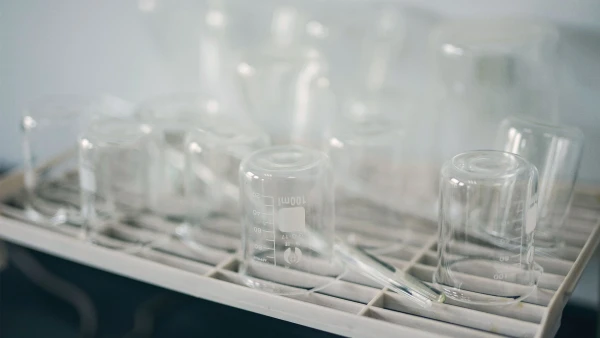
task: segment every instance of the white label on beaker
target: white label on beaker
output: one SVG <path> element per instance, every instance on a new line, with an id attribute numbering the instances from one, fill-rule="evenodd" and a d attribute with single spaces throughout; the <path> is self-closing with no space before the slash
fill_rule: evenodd
<path id="1" fill-rule="evenodd" d="M 278 227 L 281 232 L 305 232 L 305 211 L 304 207 L 292 207 L 290 208 L 283 208 L 278 210 Z"/>
<path id="2" fill-rule="evenodd" d="M 538 206 L 536 203 L 529 211 L 527 215 L 526 222 L 526 233 L 530 233 L 534 231 L 536 226 L 537 220 L 537 212 Z"/>

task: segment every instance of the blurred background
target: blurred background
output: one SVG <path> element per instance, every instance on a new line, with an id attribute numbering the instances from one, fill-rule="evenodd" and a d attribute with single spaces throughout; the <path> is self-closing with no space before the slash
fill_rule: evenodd
<path id="1" fill-rule="evenodd" d="M 0 2 L 0 168 L 14 168 L 22 165 L 21 144 L 19 125 L 22 112 L 30 101 L 46 95 L 63 93 L 111 95 L 133 104 L 154 96 L 175 91 L 204 91 L 216 96 L 231 107 L 242 107 L 242 96 L 226 89 L 234 86 L 234 80 L 228 81 L 218 74 L 244 57 L 244 52 L 223 55 L 219 28 L 229 23 L 223 13 L 247 19 L 255 29 L 272 23 L 257 15 L 256 8 L 288 3 L 274 0 L 235 1 L 149 0 L 59 1 L 23 0 Z M 420 154 L 426 153 L 425 162 L 439 163 L 457 151 L 467 150 L 465 144 L 475 148 L 485 145 L 477 139 L 463 140 L 457 137 L 473 126 L 481 127 L 483 135 L 499 121 L 495 113 L 468 108 L 458 117 L 445 102 L 454 75 L 439 59 L 432 34 L 445 35 L 435 29 L 449 20 L 476 19 L 484 22 L 507 18 L 524 19 L 551 25 L 560 38 L 549 54 L 553 59 L 549 66 L 539 71 L 542 75 L 551 72 L 550 86 L 534 100 L 545 104 L 536 106 L 542 118 L 579 127 L 585 133 L 586 143 L 578 183 L 587 186 L 600 184 L 600 152 L 594 147 L 600 143 L 600 14 L 600 1 L 497 1 L 439 0 L 419 1 L 389 0 L 391 4 L 403 6 L 397 13 L 386 9 L 376 13 L 393 13 L 395 17 L 370 13 L 351 12 L 358 1 L 345 0 L 313 1 L 311 6 L 340 8 L 336 16 L 343 17 L 346 9 L 358 21 L 380 23 L 393 33 L 383 37 L 401 41 L 390 67 L 383 70 L 386 78 L 374 84 L 390 88 L 404 99 L 397 116 L 414 129 L 409 138 L 415 161 L 421 161 Z M 596 254 L 571 300 L 572 304 L 585 310 L 598 311 L 600 262 Z M 360 47 L 355 52 L 334 57 L 348 64 L 332 70 L 332 88 L 343 82 L 354 83 L 346 75 L 354 70 L 359 74 Z M 0 281 L 2 285 L 0 316 L 6 318 L 7 304 L 19 304 L 18 299 L 8 302 L 20 276 L 5 277 L 6 271 Z M 230 43 L 250 49 L 258 43 L 238 27 L 230 39 Z M 330 31 L 333 40 L 369 38 L 369 34 Z M 41 258 L 59 268 L 72 265 L 76 275 L 87 275 L 90 270 L 50 258 Z M 106 277 L 106 283 L 115 283 L 115 288 L 140 288 L 119 278 Z M 277 116 L 257 117 L 269 129 L 282 123 Z M 288 39 L 300 39 L 293 32 L 272 37 L 278 43 L 286 45 Z M 323 37 L 322 27 L 314 26 L 312 38 Z M 481 71 L 487 81 L 501 81 L 494 75 Z M 349 85 L 344 92 L 345 98 L 353 95 Z M 229 12 L 232 2 L 238 10 Z M 40 302 L 32 297 L 22 301 Z M 97 283 L 98 282 L 88 278 L 84 283 Z M 459 121 L 484 121 L 479 124 Z M 472 77 L 481 79 L 481 74 Z"/>
<path id="2" fill-rule="evenodd" d="M 67 0 L 51 4 L 44 1 L 26 0 L 0 3 L 1 27 L 0 110 L 2 118 L 0 137 L 0 156 L 7 165 L 18 165 L 21 161 L 19 119 L 28 102 L 45 95 L 60 93 L 111 94 L 134 103 L 162 93 L 200 89 L 199 37 L 203 19 L 199 17 L 208 2 L 179 0 L 171 2 L 156 0 L 122 1 L 90 1 L 85 3 Z M 440 1 L 398 1 L 414 9 L 408 18 L 419 23 L 415 37 L 424 41 L 410 41 L 406 48 L 420 49 L 402 56 L 404 64 L 418 64 L 401 75 L 407 82 L 420 83 L 428 70 L 420 60 L 427 58 L 427 30 L 443 19 L 521 17 L 550 20 L 557 25 L 560 32 L 560 43 L 558 49 L 558 111 L 560 122 L 582 128 L 587 141 L 580 176 L 582 182 L 600 182 L 600 154 L 592 145 L 600 142 L 600 114 L 597 109 L 600 99 L 596 94 L 600 86 L 600 19 L 600 4 L 595 1 L 578 1 L 573 4 L 556 1 L 505 1 L 501 2 Z M 424 100 L 433 100 L 435 93 L 431 90 L 421 93 Z M 337 1 L 342 7 L 347 1 Z"/>

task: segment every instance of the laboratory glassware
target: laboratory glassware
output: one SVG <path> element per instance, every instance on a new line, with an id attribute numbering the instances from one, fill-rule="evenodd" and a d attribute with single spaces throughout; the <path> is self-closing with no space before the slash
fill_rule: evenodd
<path id="1" fill-rule="evenodd" d="M 538 175 L 535 167 L 520 156 L 510 153 L 498 151 L 473 151 L 457 155 L 443 165 L 440 175 L 440 204 L 438 250 L 438 265 L 433 278 L 434 284 L 449 297 L 463 302 L 479 304 L 506 304 L 521 300 L 531 294 L 536 287 L 541 268 L 534 261 L 534 234 L 536 229 L 538 193 Z M 484 279 L 490 279 L 492 283 L 480 283 Z"/>
<path id="2" fill-rule="evenodd" d="M 402 174 L 395 173 L 393 184 L 403 187 L 394 197 L 394 205 L 405 214 L 428 220 L 437 220 L 437 208 L 439 164 L 438 142 L 436 130 L 438 126 L 432 105 L 425 102 L 413 95 L 407 95 L 402 89 L 388 87 L 376 92 L 364 92 L 338 98 L 339 106 L 339 118 L 333 123 L 331 140 L 341 131 L 351 129 L 346 126 L 353 124 L 359 126 L 363 120 L 369 123 L 382 125 L 382 133 L 389 135 L 391 130 L 396 129 L 396 141 L 390 141 L 390 162 L 401 168 Z M 427 130 L 427 136 L 423 136 L 424 130 Z M 396 150 L 391 149 L 394 142 Z M 373 139 L 377 130 L 373 130 Z M 331 144 L 326 145 L 330 148 Z"/>
<path id="3" fill-rule="evenodd" d="M 230 120 L 224 119 L 219 122 L 213 123 L 205 129 L 196 129 L 189 132 L 185 141 L 185 175 L 184 194 L 187 205 L 187 213 L 185 222 L 177 231 L 185 243 L 193 247 L 200 245 L 212 245 L 211 233 L 218 232 L 229 234 L 237 237 L 241 236 L 239 204 L 239 169 L 241 160 L 249 154 L 257 150 L 267 147 L 269 143 L 268 136 L 257 128 L 249 124 L 242 125 Z M 221 217 L 236 220 L 228 223 L 207 221 L 209 217 Z M 225 229 L 227 224 L 235 226 L 231 229 Z"/>
<path id="4" fill-rule="evenodd" d="M 459 152 L 476 149 L 492 149 L 494 145 L 494 137 L 498 124 L 509 115 L 517 115 L 543 119 L 549 121 L 556 121 L 558 117 L 555 70 L 557 65 L 556 59 L 559 34 L 554 26 L 540 22 L 519 20 L 498 19 L 494 20 L 471 20 L 451 21 L 440 24 L 431 35 L 431 47 L 433 51 L 440 90 L 439 106 L 441 127 L 441 139 L 448 141 L 441 143 L 443 156 L 447 158 Z"/>
<path id="5" fill-rule="evenodd" d="M 335 99 L 330 87 L 330 82 L 327 62 L 323 56 L 318 50 L 311 48 L 288 48 L 278 49 L 267 47 L 260 47 L 245 53 L 237 68 L 241 90 L 253 120 L 269 134 L 274 144 L 297 144 L 316 147 L 322 147 L 326 139 L 328 128 L 335 109 Z"/>
<path id="6" fill-rule="evenodd" d="M 395 247 L 402 241 L 403 224 L 400 204 L 404 197 L 403 184 L 403 130 L 395 123 L 379 115 L 357 116 L 337 119 L 328 146 L 328 154 L 331 159 L 336 177 L 336 215 L 338 235 L 350 242 L 365 248 L 380 249 Z"/>
<path id="7" fill-rule="evenodd" d="M 234 72 L 241 51 L 266 42 L 283 46 L 295 42 L 296 36 L 302 32 L 303 13 L 299 8 L 304 2 L 290 1 L 268 0 L 256 2 L 211 0 L 203 1 L 184 0 L 175 2 L 142 1 L 147 5 L 139 6 L 144 22 L 148 25 L 150 33 L 162 57 L 163 64 L 168 70 L 170 76 L 169 80 L 178 88 L 197 89 L 221 100 L 231 100 L 236 91 L 231 89 L 235 79 Z"/>
<path id="8" fill-rule="evenodd" d="M 107 118 L 94 121 L 84 132 L 79 141 L 79 175 L 81 191 L 81 215 L 84 223 L 82 232 L 85 239 L 93 243 L 119 250 L 136 251 L 148 245 L 157 243 L 165 237 L 161 234 L 143 226 L 140 220 L 148 204 L 149 188 L 149 162 L 158 153 L 151 141 L 151 127 L 134 120 Z"/>
<path id="9" fill-rule="evenodd" d="M 331 61 L 332 81 L 335 87 L 346 96 L 365 93 L 376 93 L 389 87 L 396 87 L 411 95 L 430 90 L 428 82 L 431 78 L 431 69 L 425 57 L 429 46 L 427 42 L 431 29 L 438 20 L 436 15 L 423 9 L 411 7 L 401 3 L 383 2 L 355 2 L 344 4 L 344 11 L 339 11 L 339 4 L 330 3 L 331 7 L 318 11 L 312 16 L 326 28 L 329 36 L 320 47 Z"/>
<path id="10" fill-rule="evenodd" d="M 436 18 L 422 10 L 407 7 L 401 4 L 383 3 L 360 3 L 356 4 L 358 14 L 346 18 L 343 38 L 347 38 L 346 47 L 342 46 L 331 64 L 332 82 L 341 104 L 342 113 L 364 110 L 368 115 L 381 115 L 387 119 L 394 120 L 403 127 L 404 136 L 402 140 L 402 165 L 404 174 L 401 179 L 405 194 L 397 198 L 403 213 L 431 220 L 437 219 L 436 203 L 438 191 L 437 179 L 440 165 L 440 157 L 438 153 L 437 110 L 433 108 L 431 97 L 431 69 L 423 56 L 428 50 L 427 37 Z M 340 76 L 340 67 L 345 65 L 346 69 L 342 70 Z M 338 25 L 331 25 L 334 32 Z"/>
<path id="11" fill-rule="evenodd" d="M 216 99 L 195 93 L 185 93 L 181 92 L 156 97 L 143 102 L 137 109 L 135 115 L 140 122 L 152 127 L 152 133 L 153 139 L 159 151 L 156 157 L 151 159 L 150 165 L 151 179 L 149 208 L 151 212 L 162 217 L 178 221 L 183 220 L 187 211 L 184 190 L 184 183 L 185 159 L 184 152 L 186 135 L 191 130 L 208 126 L 211 120 L 225 114 L 223 104 Z"/>
<path id="12" fill-rule="evenodd" d="M 26 215 L 34 220 L 55 225 L 61 224 L 69 221 L 77 222 L 79 214 L 78 207 L 77 158 L 77 139 L 89 116 L 91 104 L 91 99 L 86 97 L 70 95 L 56 95 L 43 98 L 33 102 L 24 112 L 21 122 L 21 128 L 23 139 L 25 202 Z"/>
<path id="13" fill-rule="evenodd" d="M 499 128 L 497 138 L 497 148 L 502 150 L 520 155 L 536 166 L 539 173 L 539 203 L 538 222 L 535 241 L 536 249 L 546 251 L 558 249 L 564 245 L 564 237 L 560 232 L 564 226 L 569 212 L 583 149 L 584 139 L 583 133 L 577 128 L 569 126 L 549 124 L 539 121 L 512 116 L 504 120 Z"/>
<path id="14" fill-rule="evenodd" d="M 335 258 L 341 261 L 346 268 L 369 278 L 375 281 L 381 285 L 397 293 L 407 296 L 412 301 L 425 308 L 430 308 L 433 302 L 444 302 L 446 297 L 443 293 L 431 288 L 411 275 L 379 259 L 367 251 L 349 244 L 337 236 L 334 240 L 333 249 Z"/>
<path id="15" fill-rule="evenodd" d="M 327 156 L 321 151 L 290 145 L 265 148 L 246 157 L 240 167 L 240 192 L 243 230 L 242 243 L 243 260 L 239 271 L 248 286 L 273 293 L 292 295 L 324 289 L 345 275 L 349 269 L 372 279 L 379 284 L 408 297 L 412 301 L 427 309 L 434 302 L 443 302 L 445 297 L 403 271 L 383 262 L 366 252 L 347 243 L 334 235 L 334 190 L 332 172 Z"/>
<path id="16" fill-rule="evenodd" d="M 240 186 L 240 198 L 243 230 L 242 243 L 243 260 L 240 271 L 248 286 L 277 294 L 290 294 L 309 291 L 326 286 L 337 276 L 343 272 L 333 258 L 333 245 L 335 226 L 333 174 L 329 158 L 323 152 L 299 146 L 290 145 L 265 148 L 250 155 L 242 161 L 239 172 Z"/>
<path id="17" fill-rule="evenodd" d="M 399 58 L 406 31 L 403 7 L 397 5 L 369 2 L 351 2 L 344 5 L 344 11 L 339 11 L 339 3 L 321 3 L 318 9 L 309 10 L 306 25 L 306 32 L 312 34 L 305 34 L 304 41 L 319 49 L 331 60 L 332 82 L 341 92 L 376 92 L 389 82 L 390 69 Z"/>
<path id="18" fill-rule="evenodd" d="M 406 21 L 404 17 L 404 13 L 401 8 L 391 5 L 382 5 L 372 9 L 372 14 L 374 18 L 370 23 L 367 35 L 363 38 L 361 51 L 365 54 L 361 56 L 360 62 L 365 71 L 360 81 L 364 87 L 366 91 L 371 92 L 381 90 L 388 78 L 394 59 L 398 57 L 402 48 L 406 32 Z"/>
<path id="19" fill-rule="evenodd" d="M 445 295 L 425 284 L 411 275 L 379 259 L 367 251 L 350 244 L 336 235 L 332 242 L 329 242 L 318 233 L 308 229 L 308 236 L 313 249 L 320 251 L 332 250 L 334 259 L 349 271 L 362 275 L 374 281 L 383 287 L 407 297 L 407 299 L 415 303 L 424 308 L 430 308 L 433 302 L 438 302 L 440 303 L 445 301 Z M 343 272 L 336 280 L 344 276 Z M 322 288 L 326 288 L 329 284 Z"/>

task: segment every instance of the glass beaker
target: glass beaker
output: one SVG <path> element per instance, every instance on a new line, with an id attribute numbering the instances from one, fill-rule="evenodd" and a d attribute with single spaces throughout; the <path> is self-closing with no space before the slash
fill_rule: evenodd
<path id="1" fill-rule="evenodd" d="M 245 277 L 247 286 L 278 294 L 283 294 L 303 292 L 325 286 L 342 271 L 334 265 L 333 250 L 335 223 L 333 174 L 329 159 L 323 152 L 298 146 L 278 146 L 262 149 L 252 154 L 242 161 L 239 174 L 243 232 L 242 243 L 243 261 L 239 272 Z"/>
<path id="2" fill-rule="evenodd" d="M 584 137 L 581 131 L 574 127 L 548 124 L 537 121 L 513 116 L 504 120 L 499 128 L 497 138 L 497 145 L 498 149 L 517 154 L 523 157 L 536 166 L 540 175 L 539 188 L 539 207 L 538 224 L 536 230 L 536 248 L 546 250 L 558 249 L 564 245 L 564 237 L 558 232 L 563 228 L 569 212 L 584 144 Z"/>
<path id="3" fill-rule="evenodd" d="M 202 245 L 212 246 L 211 233 L 218 232 L 238 237 L 242 234 L 239 225 L 240 214 L 239 199 L 239 169 L 242 159 L 252 152 L 269 146 L 269 140 L 267 135 L 255 127 L 248 125 L 241 125 L 229 120 L 223 120 L 205 129 L 197 129 L 189 132 L 186 139 L 185 160 L 185 182 L 184 186 L 187 209 L 186 222 L 177 231 L 186 243 L 191 246 Z M 223 229 L 227 224 L 210 225 L 217 222 L 206 221 L 210 217 L 222 217 L 236 221 L 228 224 L 235 227 L 231 229 Z"/>
<path id="4" fill-rule="evenodd" d="M 498 20 L 466 20 L 446 22 L 438 26 L 431 36 L 432 47 L 436 63 L 437 77 L 442 90 L 439 111 L 441 112 L 440 121 L 444 126 L 442 133 L 451 131 L 451 135 L 442 135 L 442 140 L 449 140 L 441 144 L 444 156 L 448 157 L 460 152 L 476 149 L 491 149 L 494 145 L 494 134 L 499 123 L 509 115 L 513 114 L 538 118 L 555 122 L 558 118 L 558 112 L 555 75 L 557 48 L 559 35 L 556 28 L 548 24 L 529 21 L 496 19 Z"/>
<path id="5" fill-rule="evenodd" d="M 91 100 L 85 97 L 68 95 L 54 95 L 35 101 L 25 110 L 21 123 L 21 127 L 23 138 L 25 200 L 26 215 L 36 221 L 47 222 L 55 226 L 69 221 L 78 222 L 79 218 L 77 170 L 77 139 L 89 116 L 91 104 Z"/>
<path id="6" fill-rule="evenodd" d="M 308 146 L 322 147 L 327 138 L 328 130 L 335 107 L 335 100 L 330 88 L 330 83 L 327 65 L 324 58 L 316 49 L 306 48 L 290 49 L 271 49 L 267 47 L 247 52 L 242 59 L 237 68 L 243 94 L 253 120 L 269 134 L 274 144 L 298 144 Z"/>
<path id="7" fill-rule="evenodd" d="M 136 121 L 110 118 L 95 120 L 83 133 L 79 142 L 79 175 L 81 190 L 81 214 L 84 224 L 84 238 L 93 243 L 119 250 L 132 251 L 138 250 L 145 246 L 166 238 L 161 234 L 144 227 L 140 219 L 148 205 L 149 187 L 149 162 L 157 153 L 151 141 L 152 127 Z"/>
<path id="8" fill-rule="evenodd" d="M 204 128 L 210 124 L 210 120 L 223 114 L 223 106 L 219 101 L 196 93 L 173 93 L 150 99 L 142 103 L 136 111 L 136 118 L 142 123 L 152 127 L 154 141 L 158 150 L 157 156 L 151 159 L 150 165 L 151 179 L 149 208 L 151 212 L 166 218 L 181 222 L 187 213 L 184 184 L 185 158 L 184 152 L 186 134 L 195 128 Z"/>
<path id="9" fill-rule="evenodd" d="M 368 129 L 358 127 L 362 124 L 371 124 L 370 136 L 365 135 L 361 136 L 366 148 L 370 147 L 387 148 L 390 155 L 388 163 L 397 168 L 394 174 L 394 186 L 401 186 L 402 191 L 398 191 L 393 199 L 394 207 L 403 213 L 423 219 L 432 221 L 437 220 L 437 202 L 439 185 L 437 181 L 439 174 L 439 155 L 437 151 L 437 133 L 430 133 L 426 138 L 422 137 L 424 130 L 437 130 L 437 123 L 431 109 L 411 95 L 407 95 L 396 88 L 387 88 L 374 93 L 363 93 L 338 99 L 340 104 L 339 117 L 333 123 L 330 141 L 338 134 L 348 134 L 351 129 L 358 135 L 360 129 L 364 132 Z M 383 139 L 387 139 L 388 145 L 382 144 Z M 325 148 L 331 148 L 333 144 L 327 144 Z M 381 143 L 377 147 L 374 142 Z M 378 136 L 378 131 L 384 135 Z M 373 128 L 376 124 L 381 127 Z"/>
<path id="10" fill-rule="evenodd" d="M 347 96 L 354 94 L 367 92 L 372 93 L 379 91 L 390 84 L 392 71 L 399 63 L 404 62 L 403 57 L 408 53 L 402 53 L 407 30 L 407 23 L 406 16 L 415 13 L 408 13 L 399 5 L 390 3 L 374 2 L 353 2 L 346 5 L 343 12 L 339 11 L 337 3 L 313 13 L 316 22 L 326 27 L 329 36 L 320 47 L 330 60 L 336 60 L 331 65 L 333 81 L 336 87 Z"/>
<path id="11" fill-rule="evenodd" d="M 380 249 L 397 245 L 399 236 L 395 236 L 389 232 L 400 232 L 402 228 L 401 208 L 398 201 L 403 200 L 403 173 L 402 162 L 403 130 L 393 122 L 377 115 L 368 117 L 339 119 L 335 125 L 328 146 L 328 154 L 331 159 L 336 177 L 336 209 L 337 231 L 340 236 L 350 242 L 365 248 Z"/>
<path id="12" fill-rule="evenodd" d="M 534 233 L 536 228 L 538 175 L 534 166 L 518 155 L 497 151 L 474 151 L 457 155 L 443 165 L 440 175 L 440 195 L 438 253 L 438 265 L 433 278 L 435 285 L 449 297 L 465 302 L 483 304 L 506 304 L 526 298 L 536 287 L 541 268 L 534 261 Z"/>

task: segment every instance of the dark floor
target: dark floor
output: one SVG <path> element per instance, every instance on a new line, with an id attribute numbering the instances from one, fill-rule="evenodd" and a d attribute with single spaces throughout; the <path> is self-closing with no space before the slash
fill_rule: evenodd
<path id="1" fill-rule="evenodd" d="M 45 267 L 54 274 L 71 282 L 87 293 L 94 303 L 98 316 L 98 337 L 199 337 L 238 337 L 244 335 L 267 337 L 331 337 L 332 335 L 309 328 L 215 303 L 183 295 L 150 285 L 77 264 L 38 252 L 28 251 Z M 12 263 L 0 276 L 0 338 L 58 337 L 79 337 L 79 322 L 77 313 L 72 306 L 36 286 L 19 270 Z M 154 308 L 154 328 L 132 335 L 133 315 L 139 307 Z M 13 246 L 8 252 L 20 249 Z"/>
<path id="2" fill-rule="evenodd" d="M 93 300 L 98 316 L 98 337 L 220 337 L 256 336 L 265 337 L 334 337 L 323 332 L 215 303 L 191 297 L 80 265 L 27 249 L 26 254 L 31 253 L 47 270 L 81 288 Z M 0 274 L 0 338 L 56 337 L 79 337 L 79 318 L 73 307 L 36 285 L 12 264 Z M 596 319 L 595 311 L 567 304 L 558 337 L 591 337 L 595 335 Z M 144 314 L 150 326 L 140 326 L 133 332 L 135 311 Z M 10 246 L 9 252 L 18 251 L 23 254 L 22 247 Z"/>

